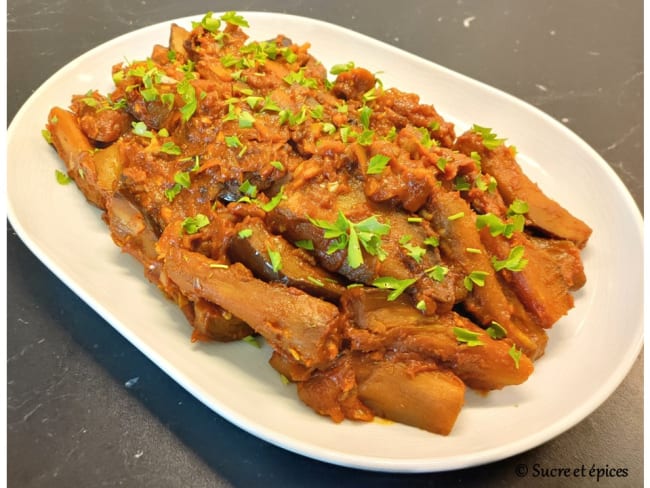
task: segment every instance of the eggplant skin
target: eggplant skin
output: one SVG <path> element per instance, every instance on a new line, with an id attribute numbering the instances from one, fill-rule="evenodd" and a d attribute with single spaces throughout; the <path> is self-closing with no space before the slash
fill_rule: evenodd
<path id="1" fill-rule="evenodd" d="M 328 272 L 316 265 L 307 253 L 293 245 L 281 236 L 274 235 L 268 231 L 264 223 L 258 219 L 249 219 L 237 226 L 238 233 L 245 229 L 250 235 L 246 238 L 235 236 L 230 240 L 228 248 L 228 255 L 232 261 L 243 263 L 254 275 L 265 281 L 282 283 L 287 286 L 298 288 L 312 295 L 334 302 L 339 300 L 345 289 L 336 275 Z M 282 269 L 275 270 L 268 250 L 279 253 L 282 257 Z"/>

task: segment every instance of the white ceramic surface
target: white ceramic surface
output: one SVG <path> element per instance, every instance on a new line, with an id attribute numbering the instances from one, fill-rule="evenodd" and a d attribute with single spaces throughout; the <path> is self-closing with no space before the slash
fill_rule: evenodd
<path id="1" fill-rule="evenodd" d="M 144 279 L 140 265 L 114 245 L 97 209 L 90 207 L 74 185 L 60 186 L 53 173 L 64 166 L 41 136 L 50 106 L 68 106 L 71 95 L 95 88 L 106 93 L 112 89 L 110 66 L 126 58 L 132 60 L 146 57 L 155 43 L 166 44 L 170 23 L 159 24 L 125 35 L 94 49 L 65 66 L 40 87 L 17 114 L 7 133 L 8 214 L 12 225 L 26 244 L 51 270 L 131 342 L 185 388 L 220 415 L 249 432 L 286 449 L 330 463 L 371 470 L 409 472 L 450 470 L 499 460 L 530 449 L 567 430 L 595 410 L 625 378 L 642 346 L 642 218 L 629 193 L 605 161 L 589 146 L 559 122 L 512 96 L 388 45 L 337 26 L 310 19 L 279 14 L 244 12 L 252 39 L 266 39 L 282 32 L 298 43 L 311 42 L 313 54 L 328 67 L 351 60 L 380 74 L 385 86 L 419 93 L 423 102 L 432 103 L 445 118 L 456 123 L 458 134 L 474 123 L 490 127 L 520 150 L 519 160 L 527 173 L 549 194 L 595 229 L 583 256 L 589 283 L 576 296 L 576 308 L 553 327 L 546 355 L 536 363 L 536 371 L 527 383 L 482 397 L 470 392 L 452 434 L 445 438 L 398 424 L 344 422 L 338 426 L 312 412 L 299 401 L 292 386 L 285 386 L 268 364 L 269 348 L 256 349 L 246 344 L 194 344 L 189 341 L 190 329 L 179 311 Z M 174 21 L 188 27 L 202 15 Z"/>

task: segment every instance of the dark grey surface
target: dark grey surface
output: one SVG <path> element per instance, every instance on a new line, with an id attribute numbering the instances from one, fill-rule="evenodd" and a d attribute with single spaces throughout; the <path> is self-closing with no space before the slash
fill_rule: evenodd
<path id="1" fill-rule="evenodd" d="M 643 481 L 643 360 L 641 356 L 617 391 L 594 413 L 566 433 L 533 450 L 493 464 L 460 471 L 410 475 L 367 472 L 333 466 L 284 451 L 254 437 L 223 420 L 185 392 L 74 295 L 33 256 L 9 227 L 7 234 L 7 372 L 8 486 L 17 487 L 123 486 L 128 487 L 301 486 L 568 486 L 596 484 L 590 468 L 626 468 L 627 477 L 599 479 L 598 486 L 641 486 Z M 44 1 L 8 0 L 7 15 L 8 53 L 7 106 L 8 122 L 36 88 L 63 65 L 89 49 L 116 36 L 153 23 L 184 16 L 231 9 L 287 12 L 330 21 L 395 45 L 504 90 L 541 108 L 579 134 L 611 164 L 641 207 L 643 203 L 643 49 L 643 5 L 641 1 L 401 1 L 326 2 L 289 0 L 224 2 L 157 0 L 89 2 L 77 0 Z M 585 468 L 584 476 L 567 479 L 533 476 L 535 463 L 542 468 Z M 521 465 L 529 466 L 529 476 L 517 477 Z M 584 381 L 598 381 L 586 372 Z M 119 60 L 106 60 L 107 67 Z"/>

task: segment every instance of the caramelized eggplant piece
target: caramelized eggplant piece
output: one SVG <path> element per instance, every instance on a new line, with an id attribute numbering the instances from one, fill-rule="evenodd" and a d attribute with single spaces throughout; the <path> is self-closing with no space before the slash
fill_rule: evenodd
<path id="1" fill-rule="evenodd" d="M 221 307 L 203 299 L 197 299 L 192 302 L 193 310 L 193 318 L 190 322 L 194 329 L 192 340 L 215 340 L 221 342 L 227 342 L 239 340 L 254 334 L 254 331 L 243 321 Z"/>
<path id="2" fill-rule="evenodd" d="M 297 383 L 297 392 L 300 399 L 308 406 L 321 415 L 328 416 L 335 422 L 340 423 L 345 419 L 371 421 L 374 417 L 372 411 L 360 401 L 357 395 L 357 386 L 355 369 L 350 354 L 346 352 L 338 357 L 328 368 L 321 370 L 315 370 L 308 379 Z"/>
<path id="3" fill-rule="evenodd" d="M 303 402 L 320 414 L 329 417 L 336 422 L 346 419 L 369 421 L 378 416 L 443 435 L 449 434 L 459 414 L 464 402 L 465 384 L 451 373 L 440 368 L 433 361 L 415 358 L 407 354 L 366 354 L 345 352 L 325 371 L 317 371 L 308 379 L 297 384 L 298 393 Z"/>
<path id="4" fill-rule="evenodd" d="M 481 390 L 493 390 L 524 382 L 533 371 L 532 361 L 523 354 L 517 363 L 513 358 L 513 342 L 508 339 L 494 340 L 480 327 L 454 312 L 447 313 L 441 316 L 424 316 L 403 300 L 387 301 L 385 292 L 372 289 L 357 288 L 348 290 L 342 299 L 343 306 L 353 325 L 346 330 L 352 349 L 368 352 L 377 351 L 395 351 L 418 354 L 422 357 L 431 359 L 453 372 L 469 386 Z M 462 343 L 458 335 L 458 328 L 468 332 L 478 342 Z"/>
<path id="5" fill-rule="evenodd" d="M 194 329 L 193 340 L 215 340 L 223 342 L 241 339 L 253 333 L 252 329 L 244 322 L 218 306 L 201 299 L 190 300 L 182 294 L 175 284 L 166 279 L 158 255 L 157 247 L 159 232 L 155 225 L 128 196 L 120 191 L 116 191 L 107 201 L 107 208 L 105 219 L 109 226 L 113 240 L 123 251 L 128 253 L 141 263 L 146 277 L 179 306 Z"/>
<path id="6" fill-rule="evenodd" d="M 75 96 L 74 95 L 71 108 L 78 118 L 80 128 L 88 138 L 96 143 L 105 144 L 113 143 L 123 134 L 130 130 L 132 119 L 126 111 L 115 106 L 112 100 L 99 94 L 97 91 L 88 94 Z"/>
<path id="7" fill-rule="evenodd" d="M 56 107 L 49 112 L 47 128 L 51 135 L 53 144 L 57 152 L 66 165 L 69 176 L 73 179 L 88 201 L 101 209 L 105 208 L 106 191 L 112 189 L 99 186 L 98 175 L 93 155 L 94 148 L 80 127 L 76 117 L 72 112 Z"/>
<path id="8" fill-rule="evenodd" d="M 455 263 L 461 268 L 466 276 L 468 285 L 472 288 L 462 305 L 482 325 L 486 327 L 494 320 L 507 330 L 509 338 L 515 342 L 530 357 L 538 357 L 544 352 L 538 348 L 540 344 L 523 331 L 521 326 L 513 320 L 513 304 L 506 297 L 477 231 L 474 213 L 469 206 L 456 192 L 435 191 L 432 195 L 430 202 L 431 225 L 441 235 L 440 249 L 447 261 Z M 533 330 L 536 326 L 530 317 L 519 317 L 527 320 L 526 329 Z M 481 251 L 468 253 L 468 249 Z"/>
<path id="9" fill-rule="evenodd" d="M 516 271 L 505 269 L 498 271 L 504 282 L 508 284 L 519 300 L 539 325 L 545 328 L 549 328 L 570 310 L 575 303 L 556 261 L 551 256 L 535 247 L 523 233 L 515 233 L 510 240 L 502 236 L 491 236 L 488 229 L 484 228 L 480 233 L 482 241 L 490 253 L 496 260 L 506 261 L 514 248 L 523 252 L 523 258 L 526 264 L 523 268 Z"/>
<path id="10" fill-rule="evenodd" d="M 565 282 L 569 290 L 574 291 L 578 290 L 584 286 L 586 282 L 586 276 L 580 254 L 580 250 L 573 242 L 566 240 L 548 239 L 533 237 L 530 240 L 532 245 L 552 258 L 558 266 Z"/>
<path id="11" fill-rule="evenodd" d="M 169 278 L 178 286 L 182 293 L 191 298 L 201 298 L 216 304 L 243 320 L 266 340 L 276 350 L 287 356 L 291 356 L 306 367 L 317 367 L 327 364 L 338 354 L 340 345 L 340 317 L 338 309 L 332 304 L 311 296 L 297 289 L 278 284 L 270 284 L 254 278 L 249 270 L 238 262 L 226 267 L 199 253 L 171 247 L 164 257 L 164 270 Z"/>
<path id="12" fill-rule="evenodd" d="M 408 356 L 391 354 L 381 359 L 375 359 L 370 355 L 361 355 L 355 365 L 358 398 L 373 411 L 375 415 L 391 420 L 423 429 L 437 434 L 448 435 L 451 431 L 464 404 L 465 386 L 462 380 L 447 370 L 440 369 L 433 361 L 412 358 Z"/>
<path id="13" fill-rule="evenodd" d="M 258 277 L 266 281 L 278 281 L 288 286 L 298 288 L 312 295 L 321 297 L 331 301 L 338 301 L 345 288 L 334 275 L 317 266 L 306 252 L 292 245 L 282 237 L 271 234 L 266 228 L 263 222 L 258 219 L 252 218 L 246 220 L 236 228 L 238 234 L 229 241 L 228 254 L 232 261 L 242 263 Z M 271 253 L 281 257 L 281 263 L 274 263 L 271 257 Z"/>
<path id="14" fill-rule="evenodd" d="M 380 205 L 367 202 L 359 182 L 350 181 L 348 191 L 335 196 L 326 194 L 316 185 L 306 184 L 297 192 L 293 192 L 275 208 L 267 218 L 270 227 L 291 241 L 307 240 L 313 243 L 314 253 L 319 265 L 331 272 L 341 274 L 351 281 L 371 285 L 377 278 L 389 276 L 399 280 L 416 279 L 411 291 L 414 304 L 423 299 L 428 313 L 450 310 L 457 298 L 452 280 L 441 282 L 431 279 L 425 271 L 442 262 L 437 249 L 424 243 L 429 238 L 437 238 L 437 234 L 427 224 L 417 225 L 408 222 L 408 215 L 388 205 Z M 362 251 L 363 259 L 355 268 L 349 263 L 347 249 L 331 251 L 334 239 L 327 238 L 323 227 L 340 219 L 341 214 L 354 224 L 374 218 L 376 223 L 386 227 L 386 234 L 381 236 L 382 256 Z"/>
<path id="15" fill-rule="evenodd" d="M 511 150 L 502 144 L 493 150 L 489 150 L 484 146 L 482 136 L 473 132 L 467 132 L 458 138 L 455 145 L 456 149 L 468 155 L 473 151 L 480 154 L 482 170 L 496 179 L 497 187 L 505 202 L 509 205 L 516 200 L 525 201 L 528 205 L 529 209 L 526 215 L 533 226 L 538 228 L 552 236 L 573 241 L 580 249 L 585 246 L 592 231 L 584 222 L 573 215 L 554 200 L 545 195 L 543 191 L 523 173 Z"/>

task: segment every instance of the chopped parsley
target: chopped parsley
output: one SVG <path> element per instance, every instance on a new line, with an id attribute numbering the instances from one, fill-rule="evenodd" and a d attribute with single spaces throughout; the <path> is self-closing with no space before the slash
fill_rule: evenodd
<path id="1" fill-rule="evenodd" d="M 459 327 L 454 327 L 453 330 L 454 335 L 459 343 L 463 343 L 470 347 L 483 346 L 484 344 L 480 339 L 480 334 L 476 332 L 473 332 L 467 329 Z"/>
<path id="2" fill-rule="evenodd" d="M 453 186 L 454 190 L 461 191 L 468 191 L 471 189 L 471 185 L 467 177 L 465 176 L 457 176 L 454 180 L 454 184 Z"/>
<path id="3" fill-rule="evenodd" d="M 433 247 L 438 247 L 439 245 L 439 238 L 436 236 L 429 236 L 423 240 L 423 244 L 426 245 Z"/>
<path id="4" fill-rule="evenodd" d="M 373 143 L 374 135 L 374 131 L 369 129 L 366 129 L 356 136 L 356 142 L 363 146 L 368 146 Z"/>
<path id="5" fill-rule="evenodd" d="M 240 230 L 238 233 L 238 237 L 242 239 L 245 239 L 251 237 L 253 233 L 252 229 L 248 228 L 247 228 Z"/>
<path id="6" fill-rule="evenodd" d="M 349 126 L 344 126 L 339 128 L 339 132 L 341 140 L 343 143 L 347 143 L 349 138 L 351 134 L 351 130 Z"/>
<path id="7" fill-rule="evenodd" d="M 251 335 L 250 335 L 240 339 L 244 342 L 252 346 L 257 348 L 261 348 L 260 344 L 259 343 L 255 337 Z"/>
<path id="8" fill-rule="evenodd" d="M 187 78 L 177 84 L 177 92 L 180 96 L 184 104 L 180 109 L 182 119 L 185 123 L 190 119 L 196 110 L 198 105 L 195 89 Z"/>
<path id="9" fill-rule="evenodd" d="M 172 141 L 167 141 L 161 146 L 160 151 L 160 152 L 165 153 L 171 155 L 180 155 L 181 153 L 181 148 Z"/>
<path id="10" fill-rule="evenodd" d="M 507 336 L 507 331 L 502 325 L 495 321 L 492 321 L 490 325 L 486 330 L 486 332 L 491 338 L 496 340 L 504 338 Z"/>
<path id="11" fill-rule="evenodd" d="M 372 282 L 372 286 L 383 289 L 392 290 L 386 299 L 389 301 L 393 301 L 399 297 L 406 289 L 417 281 L 417 278 L 404 279 L 400 280 L 392 277 L 381 277 L 376 279 Z"/>
<path id="12" fill-rule="evenodd" d="M 507 212 L 508 216 L 518 215 L 522 215 L 526 214 L 529 210 L 529 206 L 528 206 L 527 202 L 517 199 L 515 199 L 510 205 Z"/>
<path id="13" fill-rule="evenodd" d="M 238 123 L 240 128 L 249 128 L 253 127 L 255 120 L 255 119 L 251 113 L 246 111 L 242 111 L 239 116 Z"/>
<path id="14" fill-rule="evenodd" d="M 362 246 L 370 255 L 377 256 L 381 262 L 388 256 L 381 247 L 381 237 L 387 234 L 390 230 L 390 226 L 379 222 L 375 215 L 357 223 L 351 222 L 340 210 L 336 222 L 331 222 L 309 218 L 310 222 L 317 227 L 324 230 L 324 238 L 333 239 L 327 251 L 330 254 L 340 250 L 347 250 L 347 261 L 351 268 L 355 269 L 363 264 Z"/>
<path id="15" fill-rule="evenodd" d="M 304 73 L 305 68 L 301 68 L 297 71 L 291 72 L 282 79 L 289 85 L 298 84 L 307 88 L 317 88 L 318 84 L 317 80 L 313 78 L 306 77 Z"/>
<path id="16" fill-rule="evenodd" d="M 285 169 L 284 165 L 279 161 L 271 161 L 269 164 L 273 167 L 280 171 L 284 171 Z"/>
<path id="17" fill-rule="evenodd" d="M 376 154 L 371 157 L 368 163 L 368 168 L 366 174 L 381 174 L 384 170 L 390 161 L 390 157 L 386 156 L 382 154 Z"/>
<path id="18" fill-rule="evenodd" d="M 416 261 L 418 264 L 421 263 L 423 258 L 426 253 L 426 249 L 416 245 L 413 245 L 410 241 L 412 236 L 403 236 L 399 242 L 402 247 L 407 251 L 407 255 Z"/>
<path id="19" fill-rule="evenodd" d="M 440 265 L 436 265 L 432 267 L 425 270 L 425 272 L 429 278 L 439 282 L 442 282 L 449 271 L 447 267 Z"/>
<path id="20" fill-rule="evenodd" d="M 230 24 L 242 27 L 249 27 L 249 23 L 243 16 L 239 15 L 234 11 L 229 11 L 220 16 L 221 20 Z"/>
<path id="21" fill-rule="evenodd" d="M 515 344 L 514 343 L 510 349 L 509 349 L 508 353 L 513 360 L 515 364 L 516 369 L 519 369 L 520 359 L 522 355 L 522 351 L 517 349 Z"/>
<path id="22" fill-rule="evenodd" d="M 181 225 L 183 230 L 188 234 L 194 234 L 198 232 L 202 228 L 210 224 L 208 217 L 205 215 L 200 213 L 192 217 L 188 217 L 184 219 Z"/>
<path id="23" fill-rule="evenodd" d="M 57 182 L 61 185 L 65 185 L 69 184 L 72 180 L 68 174 L 57 169 L 55 169 L 55 175 Z"/>
<path id="24" fill-rule="evenodd" d="M 446 167 L 448 163 L 449 162 L 447 158 L 443 157 L 439 157 L 436 163 L 437 168 L 442 172 L 444 172 Z"/>
<path id="25" fill-rule="evenodd" d="M 500 146 L 505 142 L 506 138 L 498 138 L 496 134 L 492 132 L 491 128 L 484 127 L 474 124 L 472 127 L 472 132 L 482 135 L 483 145 L 484 147 L 490 150 L 493 150 Z"/>
<path id="26" fill-rule="evenodd" d="M 42 135 L 45 140 L 48 144 L 52 144 L 53 143 L 52 136 L 50 131 L 46 129 L 43 129 L 41 132 Z"/>
<path id="27" fill-rule="evenodd" d="M 481 287 L 485 286 L 485 279 L 489 274 L 488 272 L 480 271 L 472 271 L 464 278 L 463 283 L 465 287 L 468 291 L 472 291 L 475 285 Z"/>
<path id="28" fill-rule="evenodd" d="M 324 117 L 324 108 L 323 106 L 319 104 L 314 107 L 310 110 L 309 114 L 313 119 L 320 120 Z"/>
<path id="29" fill-rule="evenodd" d="M 137 135 L 142 137 L 153 138 L 154 134 L 150 131 L 145 123 L 141 121 L 136 122 L 132 122 L 132 132 Z"/>
<path id="30" fill-rule="evenodd" d="M 350 61 L 344 64 L 337 64 L 332 66 L 330 70 L 330 74 L 334 75 L 338 75 L 345 72 L 349 71 L 355 67 L 355 63 L 352 61 Z"/>
<path id="31" fill-rule="evenodd" d="M 506 224 L 500 220 L 500 218 L 495 215 L 491 213 L 486 213 L 488 214 L 477 215 L 476 220 L 476 227 L 480 230 L 486 227 L 488 227 L 490 234 L 494 237 L 505 233 Z"/>
<path id="32" fill-rule="evenodd" d="M 312 240 L 299 240 L 294 243 L 297 247 L 298 247 L 302 249 L 312 251 L 315 249 L 314 244 Z"/>
<path id="33" fill-rule="evenodd" d="M 198 154 L 195 158 L 195 163 L 193 167 L 188 171 L 179 171 L 175 173 L 174 178 L 174 185 L 168 189 L 164 192 L 169 201 L 172 202 L 175 198 L 184 188 L 186 189 L 190 187 L 191 181 L 190 172 L 199 170 L 199 158 Z"/>
<path id="34" fill-rule="evenodd" d="M 239 187 L 239 191 L 251 198 L 255 198 L 257 195 L 257 186 L 252 184 L 251 184 L 249 180 L 245 180 Z"/>
<path id="35" fill-rule="evenodd" d="M 243 146 L 237 135 L 233 135 L 231 136 L 225 136 L 225 142 L 227 147 L 234 148 L 238 148 Z"/>
<path id="36" fill-rule="evenodd" d="M 373 112 L 371 108 L 367 106 L 363 106 L 359 111 L 360 121 L 362 125 L 365 129 L 369 129 L 370 127 L 370 121 L 372 113 Z"/>
<path id="37" fill-rule="evenodd" d="M 274 250 L 269 247 L 267 247 L 267 252 L 269 256 L 269 258 L 271 262 L 272 270 L 276 273 L 282 269 L 282 263 L 281 254 L 278 252 Z"/>
<path id="38" fill-rule="evenodd" d="M 421 135 L 420 144 L 427 149 L 429 149 L 435 145 L 437 145 L 437 143 L 434 138 L 433 140 L 428 130 L 423 127 L 421 127 L 417 129 L 420 131 Z"/>
<path id="39" fill-rule="evenodd" d="M 310 276 L 308 276 L 307 279 L 313 284 L 320 287 L 324 287 L 325 285 L 322 281 L 314 277 Z"/>
<path id="40" fill-rule="evenodd" d="M 268 202 L 263 204 L 259 202 L 256 202 L 261 209 L 268 213 L 274 209 L 281 201 L 284 197 L 284 185 L 277 194 Z"/>
<path id="41" fill-rule="evenodd" d="M 523 271 L 529 260 L 524 259 L 524 246 L 518 245 L 511 249 L 507 258 L 503 260 L 499 260 L 494 257 L 492 259 L 492 264 L 495 270 L 498 271 L 505 269 L 515 272 Z"/>
<path id="42" fill-rule="evenodd" d="M 199 26 L 203 27 L 206 31 L 210 32 L 215 33 L 220 29 L 221 21 L 217 18 L 213 18 L 213 12 L 210 11 L 206 13 L 200 22 L 192 22 L 193 28 L 195 28 Z"/>
<path id="43" fill-rule="evenodd" d="M 516 231 L 521 231 L 523 230 L 525 219 L 520 215 L 514 215 L 510 218 L 510 222 L 504 222 L 497 216 L 491 213 L 480 215 L 478 215 L 476 219 L 476 227 L 480 230 L 486 227 L 489 229 L 490 234 L 494 237 L 500 235 L 502 235 L 507 238 L 511 238 Z"/>

